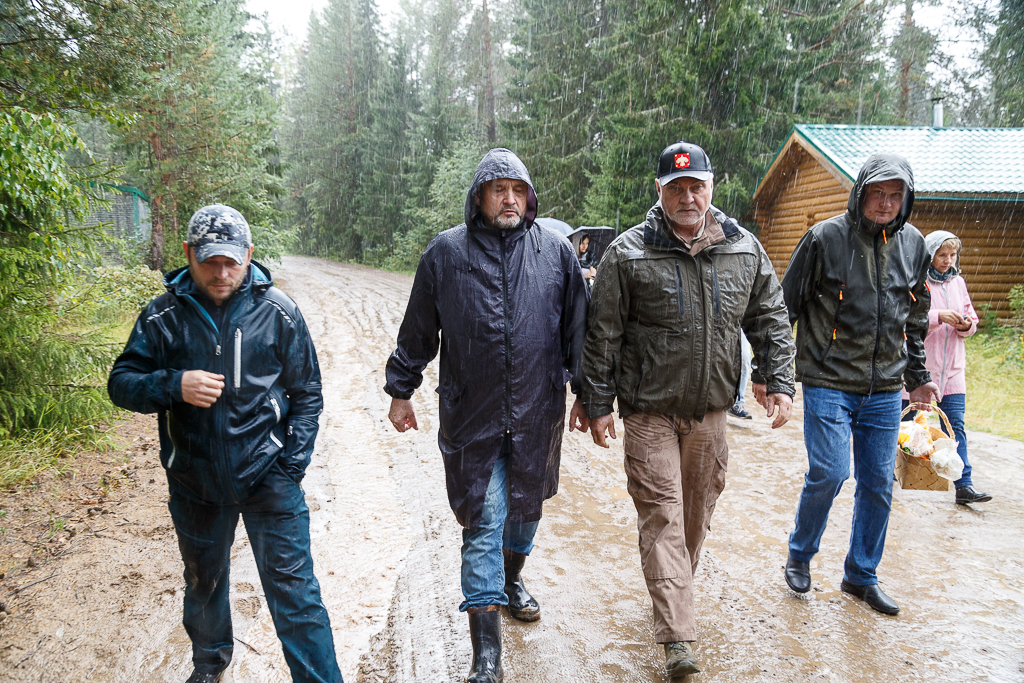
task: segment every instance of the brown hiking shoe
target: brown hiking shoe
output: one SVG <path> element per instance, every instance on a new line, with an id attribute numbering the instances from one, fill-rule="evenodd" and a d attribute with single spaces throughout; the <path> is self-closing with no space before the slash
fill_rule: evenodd
<path id="1" fill-rule="evenodd" d="M 666 668 L 668 672 L 673 679 L 679 678 L 687 675 L 700 672 L 700 668 L 695 661 L 691 643 L 687 641 L 679 641 L 675 642 L 667 643 L 664 646 L 666 657 Z"/>

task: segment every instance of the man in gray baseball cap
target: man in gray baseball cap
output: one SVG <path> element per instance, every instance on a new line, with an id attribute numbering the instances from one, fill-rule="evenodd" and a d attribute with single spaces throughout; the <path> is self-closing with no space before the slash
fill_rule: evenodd
<path id="1" fill-rule="evenodd" d="M 187 683 L 216 683 L 231 663 L 233 648 L 229 595 L 230 549 L 239 517 L 244 521 L 266 598 L 293 681 L 304 683 L 341 683 L 330 622 L 322 601 L 310 551 L 309 513 L 300 484 L 313 452 L 323 402 L 319 366 L 310 334 L 295 303 L 272 283 L 269 270 L 252 260 L 253 247 L 249 226 L 238 210 L 220 204 L 200 208 L 190 220 L 184 249 L 188 265 L 164 276 L 167 292 L 153 301 L 140 315 L 126 345 L 111 371 L 107 389 L 115 405 L 139 413 L 158 413 L 161 463 L 166 471 L 170 494 L 169 507 L 185 569 L 184 626 L 192 642 L 194 671 Z"/>

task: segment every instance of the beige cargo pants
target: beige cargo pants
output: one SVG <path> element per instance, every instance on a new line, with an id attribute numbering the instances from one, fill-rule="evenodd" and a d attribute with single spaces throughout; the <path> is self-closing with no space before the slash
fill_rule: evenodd
<path id="1" fill-rule="evenodd" d="M 706 415 L 702 423 L 657 414 L 634 414 L 625 418 L 625 469 L 628 479 L 628 489 L 638 513 L 639 548 L 642 568 L 653 603 L 655 639 L 659 643 L 696 640 L 692 581 L 699 559 L 699 555 L 717 499 L 724 488 L 728 455 L 726 440 L 726 413 L 722 411 Z"/>

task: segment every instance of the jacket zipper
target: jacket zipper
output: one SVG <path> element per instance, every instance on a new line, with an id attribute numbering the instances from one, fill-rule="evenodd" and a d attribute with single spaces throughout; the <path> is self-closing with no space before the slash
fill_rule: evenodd
<path id="1" fill-rule="evenodd" d="M 228 464 L 228 459 L 226 439 L 218 438 L 214 439 L 220 447 L 215 467 L 216 467 L 232 502 L 238 504 L 240 500 L 236 493 Z M 226 361 L 225 356 L 221 351 L 222 347 L 226 345 L 226 333 L 230 326 L 231 312 L 238 302 L 227 304 L 231 306 L 224 314 L 225 330 L 221 335 L 220 343 L 216 347 L 215 354 L 218 358 L 218 374 L 226 375 Z M 226 434 L 226 404 L 228 397 L 226 391 L 214 405 L 216 411 L 215 418 L 215 429 L 214 434 Z M 236 328 L 236 362 L 240 364 L 240 328 Z M 233 383 L 236 387 L 240 385 L 240 380 L 236 379 Z"/>
<path id="2" fill-rule="evenodd" d="M 838 320 L 842 303 L 844 299 L 844 294 L 845 282 L 840 287 L 837 306 L 834 316 L 833 327 L 833 332 L 826 348 L 825 355 L 827 356 L 834 342 L 837 338 Z"/>
<path id="3" fill-rule="evenodd" d="M 720 318 L 721 314 L 719 290 L 714 262 L 712 260 L 711 265 L 711 270 L 713 289 L 714 307 L 716 318 Z"/>
<path id="4" fill-rule="evenodd" d="M 234 388 L 239 389 L 241 386 L 241 362 L 242 340 L 242 332 L 239 326 L 235 331 L 234 340 L 234 367 L 233 382 Z"/>
<path id="5" fill-rule="evenodd" d="M 683 297 L 683 287 L 679 262 L 677 259 L 675 265 L 677 280 L 677 295 L 679 314 L 680 318 L 685 317 L 685 311 Z"/>
<path id="6" fill-rule="evenodd" d="M 511 375 L 512 371 L 511 364 L 510 318 L 508 302 L 508 294 L 507 271 L 504 230 L 500 237 L 500 252 L 502 275 L 503 308 L 505 328 L 504 333 L 505 338 L 506 392 L 505 410 L 506 434 L 511 434 L 511 404 L 512 400 L 511 389 Z"/>
<path id="7" fill-rule="evenodd" d="M 881 329 L 882 303 L 882 284 L 879 253 L 877 243 L 877 233 L 873 241 L 873 247 L 876 272 L 877 305 L 876 314 L 876 338 L 872 360 L 872 373 L 869 388 L 868 396 L 872 396 L 877 372 L 877 357 L 880 345 Z M 884 234 L 884 227 L 881 232 Z"/>
<path id="8" fill-rule="evenodd" d="M 947 366 L 948 344 L 950 336 L 950 326 L 946 324 L 945 337 L 943 348 L 943 358 L 942 369 L 940 374 L 939 393 L 940 396 L 944 396 L 945 373 Z M 941 286 L 944 296 L 946 306 L 949 310 L 949 302 L 948 291 L 944 282 Z"/>

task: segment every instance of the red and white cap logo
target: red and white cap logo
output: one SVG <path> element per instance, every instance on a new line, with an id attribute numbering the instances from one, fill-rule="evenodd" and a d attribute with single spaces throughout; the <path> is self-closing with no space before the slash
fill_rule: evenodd
<path id="1" fill-rule="evenodd" d="M 674 160 L 674 165 L 676 169 L 684 169 L 690 167 L 690 157 L 689 153 L 680 153 L 675 155 Z"/>

